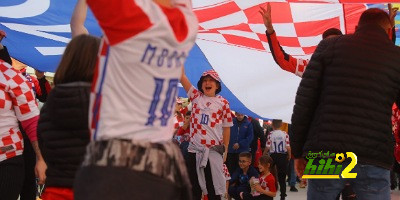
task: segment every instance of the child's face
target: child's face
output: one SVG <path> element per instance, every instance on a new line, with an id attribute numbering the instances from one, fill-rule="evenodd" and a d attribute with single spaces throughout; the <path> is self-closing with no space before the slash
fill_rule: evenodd
<path id="1" fill-rule="evenodd" d="M 202 82 L 202 89 L 204 93 L 204 95 L 211 97 L 215 96 L 218 88 L 216 80 L 209 76 L 204 77 L 204 78 Z"/>
<path id="2" fill-rule="evenodd" d="M 175 110 L 177 112 L 181 110 L 182 108 L 182 103 L 176 103 Z"/>
<path id="3" fill-rule="evenodd" d="M 260 172 L 261 173 L 265 172 L 269 167 L 270 164 L 267 164 L 267 166 L 265 166 L 260 163 L 258 164 L 258 168 Z"/>
<path id="4" fill-rule="evenodd" d="M 185 117 L 185 121 L 187 124 L 190 120 L 190 115 L 186 115 Z"/>
<path id="5" fill-rule="evenodd" d="M 250 159 L 246 157 L 239 157 L 239 165 L 241 169 L 244 169 L 248 168 L 251 164 L 251 159 Z"/>

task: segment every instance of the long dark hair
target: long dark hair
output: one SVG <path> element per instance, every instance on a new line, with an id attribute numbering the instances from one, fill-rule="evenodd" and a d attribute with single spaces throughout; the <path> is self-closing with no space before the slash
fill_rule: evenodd
<path id="1" fill-rule="evenodd" d="M 272 158 L 268 155 L 264 155 L 259 158 L 259 163 L 266 168 L 268 165 L 269 163 L 269 169 L 270 173 L 274 176 L 275 180 L 275 184 L 277 190 L 279 186 L 278 187 L 278 182 L 277 171 L 276 166 Z"/>
<path id="2" fill-rule="evenodd" d="M 92 82 L 93 77 L 94 69 L 96 62 L 100 43 L 100 39 L 96 37 L 84 34 L 82 34 L 72 39 L 66 48 L 63 55 L 54 77 L 54 85 L 65 83 L 80 81 L 88 82 Z"/>

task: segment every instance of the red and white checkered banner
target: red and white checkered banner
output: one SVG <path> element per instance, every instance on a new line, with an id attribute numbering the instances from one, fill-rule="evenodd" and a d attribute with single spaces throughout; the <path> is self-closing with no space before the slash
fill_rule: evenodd
<path id="1" fill-rule="evenodd" d="M 196 43 L 212 68 L 218 72 L 223 83 L 229 91 L 224 94 L 224 87 L 222 93 L 230 101 L 242 103 L 240 104 L 232 103 L 231 108 L 240 112 L 257 117 L 282 119 L 286 122 L 290 122 L 295 96 L 300 79 L 294 75 L 280 69 L 276 64 L 271 55 L 265 34 L 265 28 L 259 11 L 261 6 L 266 6 L 267 2 L 271 2 L 273 25 L 282 48 L 289 54 L 306 59 L 309 58 L 322 38 L 322 33 L 329 28 L 338 28 L 344 33 L 353 33 L 360 15 L 368 7 L 364 4 L 346 4 L 353 1 L 321 0 L 317 1 L 309 0 L 305 1 L 297 0 L 282 1 L 256 0 L 247 1 L 241 0 L 193 0 L 194 11 L 198 17 L 199 23 L 199 31 Z M 191 67 L 199 67 L 198 62 L 189 62 L 186 67 L 189 72 Z"/>

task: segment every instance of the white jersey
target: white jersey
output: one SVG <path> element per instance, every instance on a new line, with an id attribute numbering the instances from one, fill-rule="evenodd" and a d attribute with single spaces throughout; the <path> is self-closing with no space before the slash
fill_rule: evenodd
<path id="1" fill-rule="evenodd" d="M 162 7 L 151 0 L 87 0 L 88 4 L 98 21 L 104 33 L 92 87 L 89 117 L 92 139 L 97 140 L 105 140 L 113 138 L 140 140 L 155 142 L 170 140 L 173 135 L 173 114 L 181 70 L 188 54 L 194 44 L 198 27 L 197 19 L 191 8 L 190 1 L 174 1 L 175 7 L 171 8 Z"/>
<path id="2" fill-rule="evenodd" d="M 270 149 L 269 153 L 286 153 L 287 151 L 287 147 L 290 147 L 289 135 L 285 132 L 280 130 L 274 130 L 268 135 L 266 147 Z"/>
<path id="3" fill-rule="evenodd" d="M 199 146 L 210 147 L 215 145 L 219 145 L 223 144 L 222 139 L 223 127 L 229 127 L 233 126 L 232 117 L 228 101 L 221 96 L 217 95 L 216 97 L 208 97 L 206 96 L 198 90 L 191 86 L 188 92 L 188 95 L 193 105 L 191 117 L 190 130 L 190 143 L 188 148 L 189 152 L 194 152 L 194 147 Z"/>

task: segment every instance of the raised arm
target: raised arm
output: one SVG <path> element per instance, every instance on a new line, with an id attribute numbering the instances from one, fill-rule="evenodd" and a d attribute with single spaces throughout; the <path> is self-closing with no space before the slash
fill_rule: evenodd
<path id="1" fill-rule="evenodd" d="M 182 67 L 182 71 L 181 80 L 180 80 L 182 85 L 184 88 L 186 92 L 187 94 L 192 85 L 187 77 L 185 73 L 185 71 L 184 67 Z"/>
<path id="2" fill-rule="evenodd" d="M 307 66 L 308 62 L 307 60 L 299 59 L 295 58 L 288 54 L 284 51 L 279 43 L 275 32 L 272 24 L 271 15 L 271 7 L 269 2 L 266 9 L 262 7 L 260 7 L 260 11 L 259 11 L 263 19 L 265 27 L 266 27 L 266 35 L 268 40 L 268 44 L 270 48 L 271 53 L 276 63 L 284 70 L 292 73 L 300 77 L 303 75 L 306 66 Z"/>
<path id="3" fill-rule="evenodd" d="M 88 30 L 85 28 L 84 24 L 87 14 L 87 9 L 88 7 L 86 3 L 86 0 L 78 0 L 78 1 L 74 9 L 70 22 L 71 32 L 72 38 L 82 34 L 88 34 Z"/>
<path id="4" fill-rule="evenodd" d="M 14 72 L 8 74 L 14 74 L 14 76 L 9 78 L 12 80 L 23 80 L 22 84 L 14 81 L 9 81 L 9 88 L 8 92 L 10 96 L 14 111 L 17 118 L 21 123 L 22 126 L 31 142 L 33 148 L 37 157 L 36 161 L 35 172 L 36 175 L 39 179 L 39 184 L 44 184 L 46 177 L 45 170 L 46 172 L 47 167 L 45 162 L 40 151 L 37 140 L 37 124 L 39 117 L 39 110 L 36 103 L 32 89 L 29 85 L 30 83 L 24 78 L 22 74 L 16 71 L 17 70 L 9 69 Z M 19 95 L 23 93 L 25 95 Z"/>

